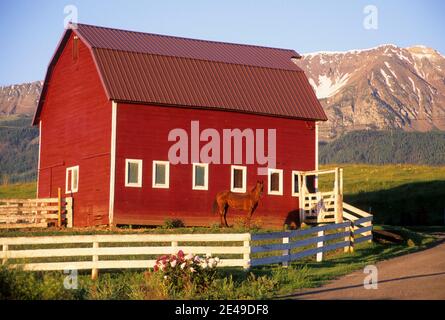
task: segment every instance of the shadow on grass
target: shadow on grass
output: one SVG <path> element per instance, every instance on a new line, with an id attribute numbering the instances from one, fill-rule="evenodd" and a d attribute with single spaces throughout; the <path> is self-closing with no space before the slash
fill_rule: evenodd
<path id="1" fill-rule="evenodd" d="M 433 181 L 409 183 L 394 188 L 369 192 L 362 192 L 350 195 L 345 195 L 345 201 L 366 211 L 371 211 L 374 216 L 374 223 L 378 224 L 399 225 L 409 226 L 414 225 L 445 225 L 445 181 L 439 180 Z"/>

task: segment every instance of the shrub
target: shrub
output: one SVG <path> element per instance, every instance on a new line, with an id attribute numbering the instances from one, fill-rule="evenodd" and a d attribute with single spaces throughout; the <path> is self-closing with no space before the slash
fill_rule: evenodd
<path id="1" fill-rule="evenodd" d="M 216 274 L 216 267 L 219 262 L 219 258 L 215 258 L 208 256 L 204 258 L 191 254 L 185 255 L 181 249 L 176 255 L 165 255 L 158 258 L 154 267 L 152 274 L 148 273 L 145 279 L 150 279 L 157 276 L 164 287 L 164 292 L 173 297 L 190 297 L 203 292 L 214 282 Z"/>
<path id="2" fill-rule="evenodd" d="M 164 222 L 164 228 L 168 229 L 181 228 L 185 227 L 185 225 L 182 220 L 178 219 L 166 219 Z"/>

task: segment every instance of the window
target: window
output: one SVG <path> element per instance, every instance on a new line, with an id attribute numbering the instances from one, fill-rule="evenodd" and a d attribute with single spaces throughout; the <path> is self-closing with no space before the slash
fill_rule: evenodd
<path id="1" fill-rule="evenodd" d="M 126 159 L 125 183 L 126 188 L 127 187 L 142 187 L 142 160 L 130 159 Z"/>
<path id="2" fill-rule="evenodd" d="M 231 191 L 233 192 L 246 193 L 247 167 L 243 166 L 231 166 Z"/>
<path id="3" fill-rule="evenodd" d="M 269 168 L 268 171 L 268 194 L 273 195 L 283 195 L 283 170 L 277 169 L 273 169 Z"/>
<path id="4" fill-rule="evenodd" d="M 66 169 L 66 193 L 73 193 L 78 192 L 79 174 L 79 166 L 74 166 Z"/>
<path id="5" fill-rule="evenodd" d="M 301 176 L 299 172 L 297 171 L 292 171 L 292 196 L 297 197 L 299 196 L 300 192 L 301 180 Z"/>
<path id="6" fill-rule="evenodd" d="M 152 187 L 155 188 L 169 188 L 169 162 L 167 161 L 153 161 L 152 183 Z"/>
<path id="7" fill-rule="evenodd" d="M 195 190 L 208 190 L 208 164 L 206 163 L 194 163 L 193 166 L 193 176 L 192 189 Z"/>

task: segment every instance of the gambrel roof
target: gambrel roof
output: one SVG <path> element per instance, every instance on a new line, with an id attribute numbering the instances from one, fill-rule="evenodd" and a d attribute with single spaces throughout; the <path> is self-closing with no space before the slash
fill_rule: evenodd
<path id="1" fill-rule="evenodd" d="M 107 28 L 81 24 L 76 24 L 67 29 L 49 66 L 41 96 L 33 122 L 36 123 L 45 97 L 52 70 L 72 32 L 76 34 L 90 49 L 108 98 L 118 102 L 123 102 L 221 110 L 312 120 L 327 120 L 326 115 L 303 71 L 291 60 L 300 58 L 299 54 L 292 50 L 191 39 Z"/>

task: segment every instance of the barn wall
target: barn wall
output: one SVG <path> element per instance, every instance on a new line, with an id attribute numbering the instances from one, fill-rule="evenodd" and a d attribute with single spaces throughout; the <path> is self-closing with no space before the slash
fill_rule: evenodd
<path id="1" fill-rule="evenodd" d="M 71 36 L 52 73 L 45 102 L 43 106 L 41 115 L 42 125 L 42 135 L 38 193 L 38 197 L 52 197 L 57 196 L 57 188 L 61 187 L 65 195 L 65 184 L 66 168 L 72 166 L 79 165 L 79 192 L 70 194 L 74 199 L 74 226 L 83 226 L 108 223 L 110 152 L 111 116 L 111 103 L 106 96 L 89 49 L 79 40 L 79 58 L 75 61 L 72 54 L 73 40 Z"/>
<path id="2" fill-rule="evenodd" d="M 152 189 L 152 160 L 168 160 L 168 151 L 173 142 L 169 142 L 167 138 L 170 130 L 176 128 L 184 128 L 190 134 L 190 120 L 200 120 L 200 131 L 206 128 L 215 128 L 221 133 L 223 128 L 277 129 L 277 168 L 284 170 L 283 196 L 267 195 L 267 176 L 257 176 L 257 165 L 248 165 L 247 180 L 248 189 L 252 188 L 257 180 L 264 180 L 265 186 L 264 195 L 254 216 L 257 223 L 266 226 L 280 227 L 296 219 L 299 199 L 291 196 L 292 179 L 291 170 L 315 170 L 315 137 L 314 122 L 229 112 L 166 107 L 123 104 L 119 103 L 117 109 L 117 141 L 114 221 L 118 224 L 162 224 L 166 218 L 179 218 L 189 225 L 211 225 L 219 222 L 219 216 L 212 214 L 212 205 L 217 192 L 230 189 L 230 165 L 220 164 L 209 164 L 209 191 L 192 190 L 192 164 L 170 165 L 170 189 Z M 125 158 L 143 160 L 142 188 L 125 187 Z M 241 212 L 228 211 L 229 224 L 237 223 L 244 216 Z M 206 142 L 201 142 L 202 147 Z"/>

